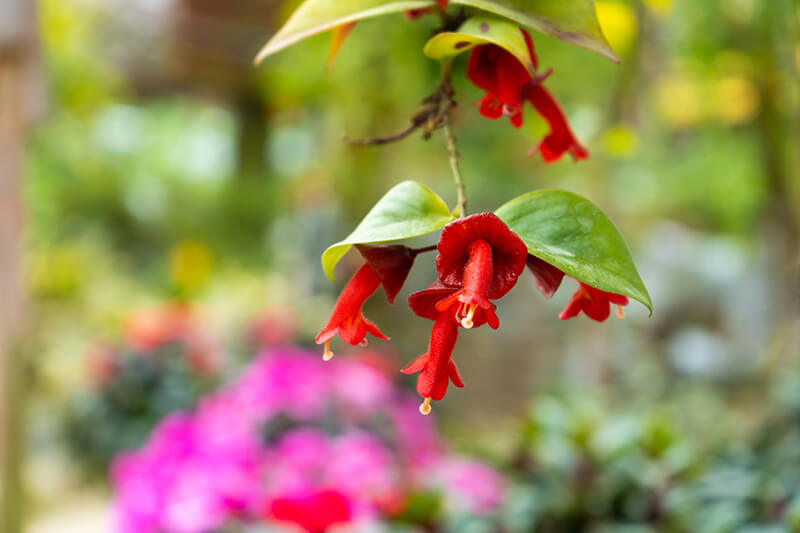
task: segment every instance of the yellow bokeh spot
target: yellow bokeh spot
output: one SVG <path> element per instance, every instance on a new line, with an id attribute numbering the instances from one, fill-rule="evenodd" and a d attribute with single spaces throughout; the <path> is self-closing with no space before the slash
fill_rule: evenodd
<path id="1" fill-rule="evenodd" d="M 754 119 L 760 108 L 760 98 L 758 89 L 750 79 L 740 76 L 725 76 L 716 82 L 715 92 L 716 114 L 721 121 L 731 125 L 748 123 Z"/>
<path id="2" fill-rule="evenodd" d="M 673 0 L 644 0 L 644 3 L 647 7 L 655 16 L 660 17 L 665 17 L 669 15 L 671 11 L 673 4 Z"/>
<path id="3" fill-rule="evenodd" d="M 195 241 L 185 241 L 173 246 L 170 255 L 170 271 L 172 280 L 176 287 L 182 290 L 194 290 L 206 283 L 212 271 L 213 261 L 211 252 L 205 244 Z"/>
<path id="4" fill-rule="evenodd" d="M 606 144 L 609 151 L 615 155 L 624 157 L 632 155 L 637 149 L 639 141 L 637 134 L 633 129 L 623 124 L 619 124 L 608 129 L 605 135 Z"/>
<path id="5" fill-rule="evenodd" d="M 677 77 L 663 79 L 657 83 L 655 90 L 656 108 L 660 117 L 670 126 L 677 129 L 685 129 L 695 126 L 703 119 L 704 111 L 702 105 L 702 91 L 700 86 L 696 81 L 686 78 Z"/>
<path id="6" fill-rule="evenodd" d="M 630 54 L 634 46 L 636 39 L 638 27 L 637 19 L 629 6 L 620 2 L 609 0 L 598 0 L 596 4 L 597 16 L 604 34 L 608 40 L 611 46 L 618 55 L 625 56 Z"/>

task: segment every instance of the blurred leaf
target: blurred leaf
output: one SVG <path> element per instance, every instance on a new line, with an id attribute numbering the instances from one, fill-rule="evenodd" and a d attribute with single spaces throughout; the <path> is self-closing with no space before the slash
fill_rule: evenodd
<path id="1" fill-rule="evenodd" d="M 490 43 L 500 46 L 512 54 L 534 75 L 535 69 L 524 36 L 517 25 L 506 20 L 488 16 L 477 16 L 469 19 L 455 32 L 445 32 L 437 34 L 427 42 L 424 48 L 424 53 L 433 59 L 442 60 L 452 57 L 469 50 L 478 45 Z"/>
<path id="2" fill-rule="evenodd" d="M 598 53 L 616 62 L 620 61 L 608 44 L 599 25 L 593 0 L 452 0 L 453 3 L 474 7 L 509 19 L 521 25 L 529 27 L 563 41 Z"/>
<path id="3" fill-rule="evenodd" d="M 619 60 L 608 44 L 599 25 L 593 0 L 451 0 L 453 4 L 460 4 L 493 13 L 561 40 L 601 54 L 615 61 Z M 309 36 L 370 17 L 433 6 L 435 2 L 420 0 L 307 0 L 293 13 L 289 19 L 257 54 L 256 63 L 276 52 Z"/>
<path id="4" fill-rule="evenodd" d="M 340 258 L 347 252 L 352 245 L 392 241 L 423 235 L 440 229 L 453 219 L 449 209 L 442 199 L 425 186 L 413 181 L 406 181 L 397 185 L 387 192 L 369 212 L 353 232 L 345 239 L 327 248 L 322 256 L 323 269 L 330 280 L 334 280 L 333 271 Z"/>
<path id="5" fill-rule="evenodd" d="M 330 71 L 333 67 L 337 56 L 344 42 L 357 23 L 357 20 L 343 25 L 335 27 L 332 31 L 331 42 L 329 48 L 329 53 L 327 63 L 327 67 Z"/>
<path id="6" fill-rule="evenodd" d="M 652 305 L 650 297 L 637 271 L 628 248 L 618 230 L 607 216 L 591 202 L 576 194 L 560 190 L 543 190 L 522 195 L 501 206 L 496 212 L 525 242 L 530 253 L 555 266 L 574 278 L 605 291 L 626 295 L 644 304 L 652 315 Z"/>
<path id="7" fill-rule="evenodd" d="M 266 57 L 309 36 L 366 18 L 397 12 L 428 7 L 435 3 L 430 0 L 307 0 L 293 13 L 289 19 L 259 52 L 255 60 L 257 64 Z"/>

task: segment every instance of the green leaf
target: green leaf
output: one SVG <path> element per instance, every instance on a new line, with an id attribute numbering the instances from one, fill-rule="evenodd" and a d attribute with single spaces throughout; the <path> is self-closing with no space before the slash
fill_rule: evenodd
<path id="1" fill-rule="evenodd" d="M 428 7 L 434 5 L 433 0 L 306 0 L 291 16 L 288 20 L 260 51 L 254 61 L 258 63 L 266 57 L 305 38 L 344 24 L 375 16 L 415 9 Z"/>
<path id="2" fill-rule="evenodd" d="M 427 56 L 440 61 L 447 59 L 469 50 L 478 45 L 490 43 L 500 46 L 514 55 L 527 69 L 533 75 L 535 71 L 525 39 L 518 25 L 507 20 L 491 16 L 482 15 L 469 18 L 456 32 L 445 32 L 437 34 L 427 42 L 424 48 L 424 52 Z"/>
<path id="3" fill-rule="evenodd" d="M 627 245 L 612 221 L 595 205 L 581 196 L 562 190 L 540 190 L 520 196 L 501 206 L 495 213 L 527 244 L 529 253 L 555 266 L 573 278 L 605 291 L 625 295 L 643 303 L 652 315 L 652 303 L 646 288 L 637 271 Z"/>
<path id="4" fill-rule="evenodd" d="M 619 60 L 604 37 L 596 13 L 594 0 L 450 0 L 455 4 L 459 4 L 472 7 L 495 14 L 554 37 L 558 39 L 601 54 L 616 62 Z"/>
<path id="5" fill-rule="evenodd" d="M 405 181 L 390 189 L 374 206 L 350 235 L 345 239 L 328 247 L 322 255 L 322 266 L 329 279 L 334 280 L 333 272 L 336 265 L 343 255 L 355 244 L 365 244 L 399 240 L 427 234 L 439 230 L 454 218 L 445 202 L 427 187 L 412 181 Z"/>

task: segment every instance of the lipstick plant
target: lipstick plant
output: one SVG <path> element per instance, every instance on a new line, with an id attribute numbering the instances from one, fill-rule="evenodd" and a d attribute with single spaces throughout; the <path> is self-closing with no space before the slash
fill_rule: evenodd
<path id="1" fill-rule="evenodd" d="M 329 320 L 315 340 L 324 346 L 324 360 L 333 358 L 332 343 L 335 337 L 351 345 L 366 344 L 368 334 L 381 339 L 389 338 L 362 314 L 362 305 L 380 286 L 392 304 L 419 253 L 437 252 L 431 286 L 409 296 L 408 305 L 415 314 L 433 322 L 428 350 L 403 369 L 406 374 L 418 373 L 417 391 L 423 399 L 420 412 L 430 414 L 432 401 L 443 399 L 449 384 L 464 387 L 453 357 L 459 332 L 486 325 L 497 330 L 500 324 L 495 302 L 507 294 L 527 269 L 534 277 L 545 298 L 554 295 L 566 275 L 577 282 L 577 290 L 558 318 L 566 320 L 582 314 L 595 321 L 606 321 L 615 305 L 617 317 L 624 318 L 623 308 L 632 297 L 652 311 L 652 303 L 622 236 L 608 217 L 588 199 L 564 190 L 537 190 L 512 199 L 495 211 L 468 215 L 466 192 L 451 122 L 456 97 L 451 80 L 455 57 L 467 52 L 466 76 L 486 94 L 476 105 L 481 116 L 494 120 L 507 116 L 514 129 L 523 126 L 523 110 L 528 104 L 549 124 L 549 131 L 527 154 L 539 154 L 546 163 L 559 162 L 566 153 L 575 163 L 589 158 L 589 150 L 575 137 L 562 107 L 544 85 L 555 69 L 540 70 L 531 29 L 617 60 L 600 31 L 592 0 L 305 0 L 259 54 L 258 61 L 308 36 L 332 29 L 329 65 L 360 19 L 402 11 L 410 22 L 425 15 L 438 16 L 442 24 L 422 50 L 427 57 L 441 62 L 442 80 L 404 130 L 389 136 L 353 141 L 357 144 L 383 144 L 401 139 L 418 130 L 426 140 L 442 130 L 457 195 L 457 204 L 452 208 L 426 186 L 409 180 L 396 185 L 379 200 L 350 235 L 327 248 L 322 256 L 322 268 L 332 281 L 335 265 L 352 246 L 365 261 L 343 289 Z M 440 231 L 437 245 L 411 249 L 401 241 Z"/>

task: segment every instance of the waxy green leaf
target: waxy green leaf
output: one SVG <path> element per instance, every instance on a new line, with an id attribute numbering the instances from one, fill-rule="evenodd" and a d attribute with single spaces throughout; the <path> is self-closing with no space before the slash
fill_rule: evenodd
<path id="1" fill-rule="evenodd" d="M 451 0 L 451 3 L 476 8 L 510 20 L 519 25 L 531 28 L 566 42 L 597 52 L 613 60 L 619 61 L 603 35 L 596 14 L 594 0 Z M 349 23 L 375 16 L 435 6 L 435 2 L 431 0 L 306 0 L 261 50 L 256 57 L 256 63 L 278 51 L 312 35 Z"/>
<path id="2" fill-rule="evenodd" d="M 450 58 L 481 44 L 495 44 L 505 49 L 516 57 L 527 68 L 531 75 L 535 74 L 535 69 L 524 37 L 518 25 L 507 20 L 491 16 L 482 15 L 469 18 L 456 32 L 445 32 L 437 34 L 427 42 L 424 48 L 424 52 L 427 56 L 440 61 Z"/>
<path id="3" fill-rule="evenodd" d="M 511 20 L 522 26 L 529 27 L 563 41 L 598 53 L 618 63 L 620 61 L 609 45 L 602 31 L 597 17 L 594 0 L 451 0 L 452 3 L 468 6 L 492 13 Z"/>
<path id="4" fill-rule="evenodd" d="M 368 244 L 405 239 L 430 233 L 438 230 L 454 219 L 444 201 L 427 187 L 412 181 L 405 181 L 390 189 L 375 205 L 347 238 L 328 247 L 322 255 L 322 266 L 329 279 L 334 280 L 334 268 L 343 255 L 355 244 Z"/>
<path id="5" fill-rule="evenodd" d="M 588 200 L 573 193 L 561 190 L 540 190 L 518 197 L 501 206 L 495 213 L 527 244 L 529 253 L 555 266 L 573 278 L 605 291 L 628 296 L 644 304 L 652 315 L 652 302 L 647 290 L 635 266 L 629 250 L 623 238 L 611 220 L 596 206 Z"/>
<path id="6" fill-rule="evenodd" d="M 291 15 L 288 20 L 260 51 L 254 61 L 258 63 L 266 57 L 303 39 L 338 26 L 371 17 L 414 9 L 429 7 L 434 5 L 434 1 L 426 0 L 307 0 Z"/>

